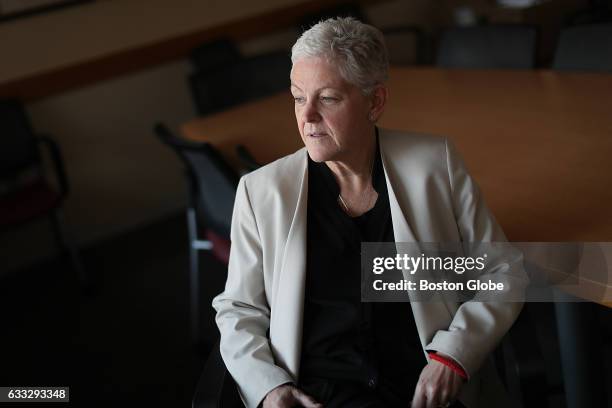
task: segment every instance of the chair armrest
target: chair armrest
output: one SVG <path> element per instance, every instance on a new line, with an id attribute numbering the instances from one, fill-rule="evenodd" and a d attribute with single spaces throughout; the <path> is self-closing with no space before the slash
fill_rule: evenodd
<path id="1" fill-rule="evenodd" d="M 50 136 L 46 135 L 37 135 L 36 140 L 46 146 L 50 153 L 56 176 L 59 186 L 62 197 L 66 197 L 69 191 L 69 186 L 65 170 L 63 158 L 59 146 Z"/>

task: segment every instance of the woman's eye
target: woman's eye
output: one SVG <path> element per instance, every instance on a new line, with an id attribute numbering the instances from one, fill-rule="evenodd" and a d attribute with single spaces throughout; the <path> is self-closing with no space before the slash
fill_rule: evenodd
<path id="1" fill-rule="evenodd" d="M 294 102 L 299 104 L 303 103 L 305 99 L 302 97 L 294 97 Z"/>
<path id="2" fill-rule="evenodd" d="M 333 97 L 325 96 L 320 98 L 322 99 L 321 100 L 326 103 L 332 103 L 337 101 L 337 98 Z"/>

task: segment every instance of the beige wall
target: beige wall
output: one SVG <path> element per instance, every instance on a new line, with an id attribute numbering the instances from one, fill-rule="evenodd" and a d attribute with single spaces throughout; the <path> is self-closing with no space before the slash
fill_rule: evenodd
<path id="1" fill-rule="evenodd" d="M 74 225 L 75 233 L 81 240 L 89 241 L 106 235 L 121 226 L 138 224 L 179 208 L 184 204 L 180 167 L 173 153 L 159 142 L 152 133 L 152 126 L 157 121 L 163 121 L 174 127 L 195 115 L 185 81 L 189 67 L 186 61 L 178 61 L 132 75 L 107 81 L 30 104 L 28 109 L 37 128 L 54 134 L 62 146 L 71 180 L 73 192 L 65 208 L 68 220 Z"/>
<path id="2" fill-rule="evenodd" d="M 21 19 L 13 20 L 0 24 L 0 53 L 2 60 L 0 71 L 0 83 L 57 68 L 145 45 L 256 14 L 301 3 L 306 0 L 259 0 L 255 1 L 231 0 L 99 0 Z"/>

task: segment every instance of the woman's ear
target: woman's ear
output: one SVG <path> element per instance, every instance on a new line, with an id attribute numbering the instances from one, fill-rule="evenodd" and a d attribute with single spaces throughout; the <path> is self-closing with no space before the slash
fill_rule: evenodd
<path id="1" fill-rule="evenodd" d="M 387 87 L 383 85 L 378 85 L 373 91 L 371 97 L 371 103 L 369 115 L 369 119 L 373 122 L 377 122 L 384 110 L 386 103 L 388 95 L 388 91 Z"/>

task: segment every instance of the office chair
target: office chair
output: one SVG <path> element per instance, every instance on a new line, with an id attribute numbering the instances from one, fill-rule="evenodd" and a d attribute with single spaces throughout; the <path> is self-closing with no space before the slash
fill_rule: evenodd
<path id="1" fill-rule="evenodd" d="M 289 76 L 291 68 L 291 61 L 288 53 L 283 51 L 264 54 L 242 59 L 211 70 L 195 72 L 189 76 L 190 87 L 198 113 L 204 115 L 216 112 L 253 100 L 289 89 Z"/>
<path id="2" fill-rule="evenodd" d="M 225 38 L 221 38 L 216 40 L 210 41 L 200 45 L 191 51 L 189 58 L 196 70 L 205 72 L 223 67 L 229 64 L 237 63 L 242 57 L 236 45 L 232 40 Z"/>
<path id="3" fill-rule="evenodd" d="M 492 25 L 460 28 L 451 28 L 443 31 L 438 46 L 436 61 L 436 65 L 445 68 L 489 69 L 529 69 L 534 68 L 537 31 L 532 27 L 517 25 Z"/>
<path id="4" fill-rule="evenodd" d="M 239 395 L 237 385 L 227 370 L 220 353 L 218 340 L 214 345 L 205 363 L 204 367 L 197 384 L 192 401 L 192 408 L 243 408 L 244 406 Z"/>
<path id="5" fill-rule="evenodd" d="M 428 57 L 427 37 L 424 31 L 420 27 L 409 25 L 404 25 L 386 28 L 382 30 L 385 38 L 390 64 L 395 65 L 419 65 L 427 63 Z"/>
<path id="6" fill-rule="evenodd" d="M 175 151 L 185 166 L 185 170 L 188 187 L 188 203 L 186 213 L 189 238 L 190 275 L 190 307 L 193 342 L 197 344 L 201 341 L 200 324 L 200 306 L 199 251 L 207 250 L 218 260 L 227 266 L 229 261 L 230 239 L 230 230 L 234 199 L 239 178 L 238 173 L 228 165 L 219 152 L 210 144 L 187 141 L 176 136 L 162 123 L 157 123 L 154 128 L 154 132 L 161 141 Z"/>
<path id="7" fill-rule="evenodd" d="M 244 174 L 257 169 L 257 168 L 261 167 L 262 164 L 256 160 L 248 150 L 242 145 L 237 145 L 236 148 L 236 153 L 241 164 L 243 168 L 242 174 Z"/>
<path id="8" fill-rule="evenodd" d="M 580 25 L 562 29 L 552 66 L 554 70 L 571 71 L 612 72 L 612 23 L 608 23 Z"/>
<path id="9" fill-rule="evenodd" d="M 612 22 L 612 2 L 609 0 L 589 0 L 585 8 L 579 10 L 568 15 L 565 19 L 565 25 L 571 26 L 578 25 L 600 23 L 608 23 Z"/>
<path id="10" fill-rule="evenodd" d="M 522 312 L 515 323 L 493 354 L 499 373 L 511 396 L 515 396 L 513 403 L 518 407 L 527 408 L 548 406 L 547 397 L 547 381 L 544 361 L 540 345 L 534 337 L 535 327 L 531 317 L 528 313 Z M 243 406 L 239 396 L 236 383 L 227 370 L 221 356 L 218 341 L 210 353 L 196 387 L 192 403 L 192 408 L 206 408 L 217 407 L 237 408 Z"/>
<path id="11" fill-rule="evenodd" d="M 63 203 L 69 192 L 69 185 L 60 149 L 56 142 L 49 136 L 35 134 L 22 104 L 14 100 L 1 100 L 0 108 L 0 230 L 5 231 L 43 217 L 50 217 L 54 233 L 62 254 L 68 256 L 82 288 L 89 288 L 91 283 L 82 265 L 78 250 L 64 222 L 62 208 Z M 44 145 L 50 156 L 53 167 L 54 176 L 59 192 L 54 188 L 46 176 L 38 146 Z"/>

